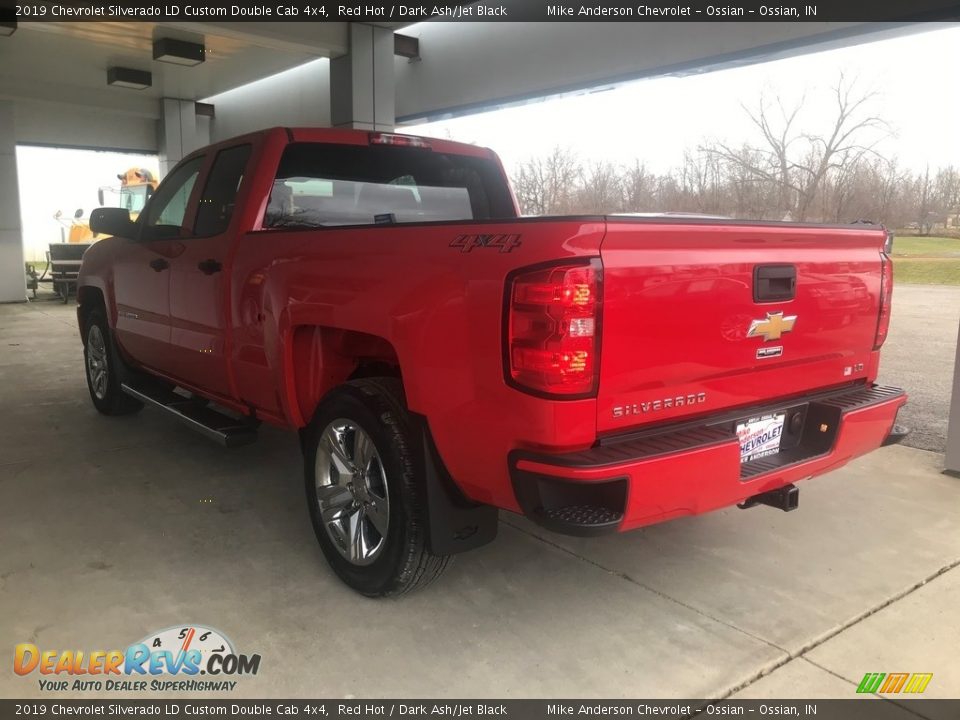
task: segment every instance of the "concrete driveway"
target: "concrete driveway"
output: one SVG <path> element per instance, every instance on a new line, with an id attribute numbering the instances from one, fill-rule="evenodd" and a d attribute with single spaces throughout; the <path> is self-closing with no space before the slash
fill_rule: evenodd
<path id="1" fill-rule="evenodd" d="M 910 403 L 901 412 L 899 421 L 912 429 L 905 443 L 913 447 L 944 452 L 960 312 L 960 286 L 895 285 L 890 332 L 882 352 L 879 382 L 906 388 L 910 395 Z"/>
<path id="2" fill-rule="evenodd" d="M 242 679 L 229 697 L 600 697 L 851 697 L 864 672 L 934 672 L 927 696 L 960 696 L 956 609 L 960 604 L 960 481 L 940 474 L 942 455 L 908 447 L 885 448 L 829 476 L 805 482 L 799 512 L 730 509 L 614 537 L 583 540 L 554 535 L 504 513 L 497 542 L 458 559 L 437 585 L 399 601 L 367 601 L 343 587 L 326 567 L 306 517 L 297 439 L 266 428 L 257 444 L 228 452 L 151 410 L 126 418 L 103 418 L 92 409 L 85 386 L 72 306 L 40 303 L 0 307 L 0 610 L 6 669 L 0 671 L 0 697 L 38 697 L 37 676 L 17 677 L 9 670 L 13 644 L 32 641 L 44 649 L 120 649 L 155 630 L 193 622 L 221 629 L 241 652 L 263 656 L 259 675 Z"/>

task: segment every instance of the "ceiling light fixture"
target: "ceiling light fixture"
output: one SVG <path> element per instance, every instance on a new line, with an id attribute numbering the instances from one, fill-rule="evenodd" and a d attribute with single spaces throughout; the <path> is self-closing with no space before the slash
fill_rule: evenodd
<path id="1" fill-rule="evenodd" d="M 153 48 L 153 60 L 184 66 L 195 66 L 204 62 L 205 58 L 205 46 L 202 44 L 184 41 L 171 38 L 161 38 L 154 41 Z"/>
<path id="2" fill-rule="evenodd" d="M 394 55 L 405 57 L 411 60 L 420 60 L 419 43 L 419 39 L 416 37 L 394 33 Z"/>
<path id="3" fill-rule="evenodd" d="M 122 67 L 110 67 L 107 72 L 107 84 L 117 87 L 133 89 L 144 89 L 152 86 L 152 75 L 150 72 Z"/>

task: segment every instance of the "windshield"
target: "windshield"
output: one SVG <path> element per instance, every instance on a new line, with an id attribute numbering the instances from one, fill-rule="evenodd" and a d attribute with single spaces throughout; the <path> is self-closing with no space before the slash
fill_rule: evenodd
<path id="1" fill-rule="evenodd" d="M 507 186 L 496 163 L 490 159 L 435 152 L 419 148 L 383 146 L 359 146 L 311 143 L 296 143 L 287 147 L 281 160 L 264 219 L 264 227 L 273 228 L 471 220 L 515 217 L 514 206 Z"/>

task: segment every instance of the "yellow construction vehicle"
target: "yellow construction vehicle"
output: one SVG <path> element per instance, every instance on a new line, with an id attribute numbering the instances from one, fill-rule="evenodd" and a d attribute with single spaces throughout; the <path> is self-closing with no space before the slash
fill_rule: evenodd
<path id="1" fill-rule="evenodd" d="M 75 244 L 84 243 L 88 244 L 94 241 L 95 236 L 90 229 L 87 219 L 85 218 L 83 209 L 77 209 L 71 218 L 67 219 L 59 209 L 55 214 L 54 218 L 61 226 L 61 244 L 66 243 Z"/>
<path id="2" fill-rule="evenodd" d="M 124 208 L 130 211 L 131 219 L 135 220 L 158 185 L 157 179 L 150 170 L 143 168 L 130 168 L 123 173 L 116 176 L 120 181 L 120 187 L 110 186 L 105 186 L 98 189 L 98 199 L 101 207 L 107 206 Z M 110 200 L 108 203 L 108 192 Z"/>
<path id="3" fill-rule="evenodd" d="M 35 291 L 39 282 L 50 282 L 59 296 L 66 302 L 75 286 L 83 252 L 99 238 L 91 230 L 83 209 L 77 209 L 70 220 L 58 210 L 54 217 L 61 226 L 61 243 L 50 243 L 47 255 L 47 267 L 39 277 L 32 267 L 28 268 L 28 284 Z M 103 186 L 98 189 L 99 206 L 123 207 L 130 211 L 131 220 L 137 218 L 158 185 L 158 181 L 152 172 L 144 168 L 130 168 L 117 176 L 120 186 Z"/>
<path id="4" fill-rule="evenodd" d="M 130 168 L 117 176 L 120 186 L 103 186 L 98 189 L 99 206 L 123 207 L 131 212 L 131 219 L 135 220 L 158 185 L 158 181 L 150 170 L 143 168 Z M 70 220 L 59 211 L 54 216 L 61 226 L 61 242 L 72 244 L 90 244 L 98 238 L 91 231 L 83 209 L 78 209 Z"/>

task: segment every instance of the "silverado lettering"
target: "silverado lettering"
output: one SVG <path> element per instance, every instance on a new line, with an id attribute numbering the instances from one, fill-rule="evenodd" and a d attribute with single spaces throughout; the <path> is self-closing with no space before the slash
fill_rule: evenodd
<path id="1" fill-rule="evenodd" d="M 688 405 L 706 402 L 706 393 L 701 392 L 684 396 L 683 395 L 670 398 L 656 400 L 621 406 L 616 406 L 612 408 L 613 417 L 619 418 L 628 415 L 633 415 Z"/>
<path id="2" fill-rule="evenodd" d="M 797 507 L 795 482 L 826 472 L 903 435 L 893 426 L 906 394 L 875 384 L 890 315 L 892 278 L 884 228 L 728 221 L 681 215 L 521 218 L 499 159 L 488 149 L 443 140 L 360 130 L 274 128 L 202 148 L 185 157 L 167 174 L 134 222 L 125 208 L 100 208 L 91 213 L 91 229 L 104 237 L 84 254 L 78 282 L 78 318 L 90 399 L 101 414 L 120 415 L 151 405 L 229 447 L 254 440 L 261 422 L 299 433 L 309 518 L 326 559 L 345 584 L 370 597 L 402 593 L 437 578 L 452 556 L 495 539 L 499 511 L 522 513 L 553 531 L 576 534 L 624 531 L 687 514 L 706 512 L 782 492 L 784 510 Z"/>

